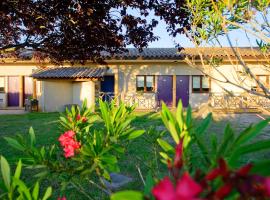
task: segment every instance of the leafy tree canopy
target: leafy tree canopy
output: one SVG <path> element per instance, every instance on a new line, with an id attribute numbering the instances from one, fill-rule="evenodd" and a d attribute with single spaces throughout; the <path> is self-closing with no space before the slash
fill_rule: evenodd
<path id="1" fill-rule="evenodd" d="M 159 39 L 153 33 L 153 29 L 159 22 L 155 19 L 146 18 L 151 12 L 165 20 L 168 24 L 167 30 L 175 36 L 179 33 L 183 33 L 183 27 L 187 25 L 189 15 L 181 8 L 185 0 L 178 0 L 174 1 L 168 0 L 56 0 L 2 0 L 0 3 L 0 46 L 1 58 L 11 53 L 15 56 L 19 56 L 22 49 L 28 48 L 34 50 L 36 58 L 44 59 L 48 57 L 51 61 L 60 63 L 66 60 L 84 62 L 87 60 L 99 61 L 102 52 L 113 54 L 123 51 L 126 46 L 131 44 L 140 49 L 147 46 L 148 43 Z"/>

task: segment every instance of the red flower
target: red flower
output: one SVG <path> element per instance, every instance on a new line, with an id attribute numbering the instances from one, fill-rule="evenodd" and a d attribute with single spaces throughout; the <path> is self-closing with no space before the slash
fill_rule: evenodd
<path id="1" fill-rule="evenodd" d="M 181 179 L 178 180 L 177 183 L 176 189 L 177 195 L 179 198 L 180 199 L 184 199 L 188 200 L 197 199 L 196 196 L 201 193 L 202 189 L 200 185 L 195 182 L 189 175 L 188 173 L 184 173 Z"/>
<path id="2" fill-rule="evenodd" d="M 85 123 L 89 120 L 84 116 L 81 118 L 83 123 Z"/>
<path id="3" fill-rule="evenodd" d="M 78 114 L 76 118 L 76 119 L 78 122 L 81 118 L 80 114 Z"/>
<path id="4" fill-rule="evenodd" d="M 226 177 L 229 175 L 229 171 L 226 163 L 224 159 L 220 159 L 219 162 L 219 166 L 208 173 L 205 178 L 206 180 L 211 181 L 215 179 L 219 176 L 221 176 L 225 178 Z"/>
<path id="5" fill-rule="evenodd" d="M 57 200 L 67 200 L 66 197 L 61 197 L 63 198 L 59 197 L 58 198 Z"/>
<path id="6" fill-rule="evenodd" d="M 183 147 L 182 143 L 183 145 L 183 140 L 179 140 L 181 141 L 177 144 L 175 151 L 174 166 L 179 169 L 182 167 L 182 157 Z"/>
<path id="7" fill-rule="evenodd" d="M 155 197 L 158 200 L 177 200 L 176 192 L 172 183 L 169 178 L 170 177 L 166 177 L 161 181 L 160 181 L 158 185 L 157 185 L 153 188 L 152 193 Z"/>
<path id="8" fill-rule="evenodd" d="M 238 176 L 243 176 L 243 177 L 248 175 L 248 174 L 250 171 L 252 167 L 252 164 L 248 164 L 239 169 L 236 173 Z"/>
<path id="9" fill-rule="evenodd" d="M 218 199 L 224 199 L 232 190 L 232 184 L 230 183 L 228 183 L 224 185 L 218 189 L 215 193 L 215 197 Z"/>
<path id="10" fill-rule="evenodd" d="M 270 178 L 266 178 L 264 182 L 265 190 L 267 196 L 270 197 Z"/>
<path id="11" fill-rule="evenodd" d="M 189 173 L 184 173 L 184 175 L 177 182 L 176 188 L 175 190 L 174 186 L 168 177 L 166 177 L 157 185 L 153 188 L 152 192 L 154 196 L 157 200 L 177 200 L 181 199 L 186 200 L 194 200 L 199 198 L 196 198 L 202 190 L 201 186 L 194 181 L 188 174 Z"/>

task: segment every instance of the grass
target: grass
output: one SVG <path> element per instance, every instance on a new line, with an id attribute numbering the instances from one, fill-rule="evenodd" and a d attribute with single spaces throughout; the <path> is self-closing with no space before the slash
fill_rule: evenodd
<path id="1" fill-rule="evenodd" d="M 0 115 L 0 154 L 5 156 L 9 162 L 15 164 L 21 156 L 17 151 L 7 145 L 3 137 L 7 136 L 11 137 L 17 134 L 27 135 L 28 133 L 29 127 L 33 127 L 35 131 L 37 139 L 37 143 L 41 145 L 56 143 L 57 139 L 61 133 L 58 119 L 59 117 L 59 113 L 29 113 L 22 115 Z M 142 137 L 138 138 L 130 143 L 124 156 L 120 160 L 119 162 L 121 173 L 133 178 L 133 182 L 126 186 L 127 189 L 142 189 L 143 187 L 142 181 L 139 174 L 139 169 L 145 178 L 150 168 L 157 167 L 154 159 L 159 159 L 154 153 L 152 144 L 150 144 L 151 138 L 147 135 L 143 135 Z M 136 112 L 136 119 L 131 123 L 135 128 L 148 130 L 151 126 L 160 130 L 164 129 L 162 121 L 159 113 L 147 112 Z M 214 122 L 208 132 L 214 132 L 221 136 L 224 128 L 228 120 L 223 120 Z M 84 186 L 89 188 L 88 193 L 93 195 L 95 199 L 107 199 L 107 196 L 92 186 L 88 185 Z M 74 188 L 71 188 L 67 195 L 69 200 L 74 199 L 87 199 L 78 192 L 74 192 Z M 236 129 L 240 129 L 245 128 L 237 120 L 233 121 L 233 127 Z M 97 116 L 93 116 L 92 119 L 95 125 L 100 126 L 100 120 Z M 165 169 L 164 165 L 159 163 L 158 166 L 159 169 Z M 59 191 L 57 188 L 54 194 L 54 200 L 57 196 Z M 31 172 L 23 172 L 27 174 L 28 178 L 31 177 Z"/>
<path id="2" fill-rule="evenodd" d="M 29 128 L 33 127 L 35 131 L 37 142 L 40 146 L 55 143 L 62 132 L 59 123 L 59 113 L 27 113 L 29 114 L 17 115 L 0 115 L 0 154 L 5 156 L 10 163 L 15 164 L 18 160 L 23 155 L 9 146 L 3 138 L 4 136 L 14 137 L 18 134 L 20 134 L 27 137 Z M 119 166 L 120 164 L 121 173 L 133 178 L 134 182 L 126 186 L 128 187 L 132 186 L 132 188 L 142 188 L 142 182 L 139 176 L 138 167 L 145 177 L 152 160 L 148 159 L 152 157 L 151 150 L 144 136 L 133 141 L 129 145 L 124 157 L 120 159 Z M 141 129 L 146 129 L 153 125 L 155 127 L 163 125 L 159 114 L 148 112 L 136 113 L 136 118 L 132 125 Z M 103 199 L 107 197 L 97 190 L 92 188 L 94 196 L 99 196 L 95 199 Z M 78 193 L 71 192 L 68 196 L 68 199 L 78 199 Z M 100 126 L 100 120 L 97 116 L 93 116 L 92 120 L 96 126 Z M 29 177 L 29 172 L 25 169 L 26 176 Z M 80 199 L 84 199 L 84 196 L 79 195 Z"/>

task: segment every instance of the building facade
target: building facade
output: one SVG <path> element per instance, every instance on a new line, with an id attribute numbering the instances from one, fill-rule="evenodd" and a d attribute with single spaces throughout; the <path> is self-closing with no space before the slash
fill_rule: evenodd
<path id="1" fill-rule="evenodd" d="M 156 48 L 154 49 L 146 49 L 142 52 L 139 52 L 135 49 L 129 49 L 128 52 L 111 58 L 105 58 L 107 65 L 101 65 L 88 62 L 83 66 L 75 65 L 54 66 L 50 65 L 39 67 L 34 60 L 14 61 L 8 61 L 0 64 L 0 108 L 24 107 L 24 99 L 32 97 L 39 100 L 40 110 L 47 112 L 56 111 L 62 111 L 68 105 L 74 104 L 81 105 L 84 99 L 87 99 L 88 106 L 94 106 L 98 97 L 108 100 L 116 98 L 129 104 L 136 104 L 138 109 L 155 109 L 159 107 L 161 102 L 165 102 L 168 106 L 175 107 L 180 99 L 185 107 L 190 104 L 193 108 L 197 108 L 204 104 L 211 104 L 214 106 L 218 106 L 217 102 L 221 100 L 229 92 L 242 97 L 245 92 L 245 88 L 249 90 L 256 90 L 257 84 L 253 79 L 243 73 L 244 71 L 243 67 L 235 61 L 235 65 L 225 60 L 219 65 L 218 70 L 207 69 L 198 62 L 195 67 L 187 63 L 185 59 L 186 55 L 173 48 Z M 244 56 L 253 74 L 267 86 L 269 83 L 269 78 L 270 72 L 261 64 L 262 60 L 251 59 L 251 55 L 245 52 Z M 207 71 L 208 77 L 202 72 L 202 68 Z M 227 83 L 228 79 L 232 83 Z M 220 106 L 225 103 L 220 102 Z"/>

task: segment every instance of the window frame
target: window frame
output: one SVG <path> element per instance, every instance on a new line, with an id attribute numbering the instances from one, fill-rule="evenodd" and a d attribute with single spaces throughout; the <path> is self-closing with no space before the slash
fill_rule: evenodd
<path id="1" fill-rule="evenodd" d="M 211 89 L 211 80 L 208 76 L 202 75 L 192 75 L 191 78 L 192 76 L 192 81 L 191 79 L 192 85 L 192 93 L 210 93 Z M 200 86 L 199 91 L 194 91 L 193 77 L 199 77 L 200 79 Z M 208 78 L 208 82 L 209 88 L 208 86 L 208 91 L 204 91 L 202 85 L 203 77 L 207 77 Z"/>
<path id="2" fill-rule="evenodd" d="M 6 91 L 6 80 L 5 76 L 0 76 L 0 78 L 3 78 L 4 80 L 4 90 L 2 92 L 0 89 L 0 93 L 5 93 Z"/>
<path id="3" fill-rule="evenodd" d="M 155 75 L 136 75 L 136 92 L 151 93 L 155 92 Z M 141 91 L 137 90 L 138 86 L 138 77 L 143 77 L 144 79 L 144 90 Z M 153 90 L 151 91 L 147 91 L 147 77 L 152 77 L 153 79 Z"/>

